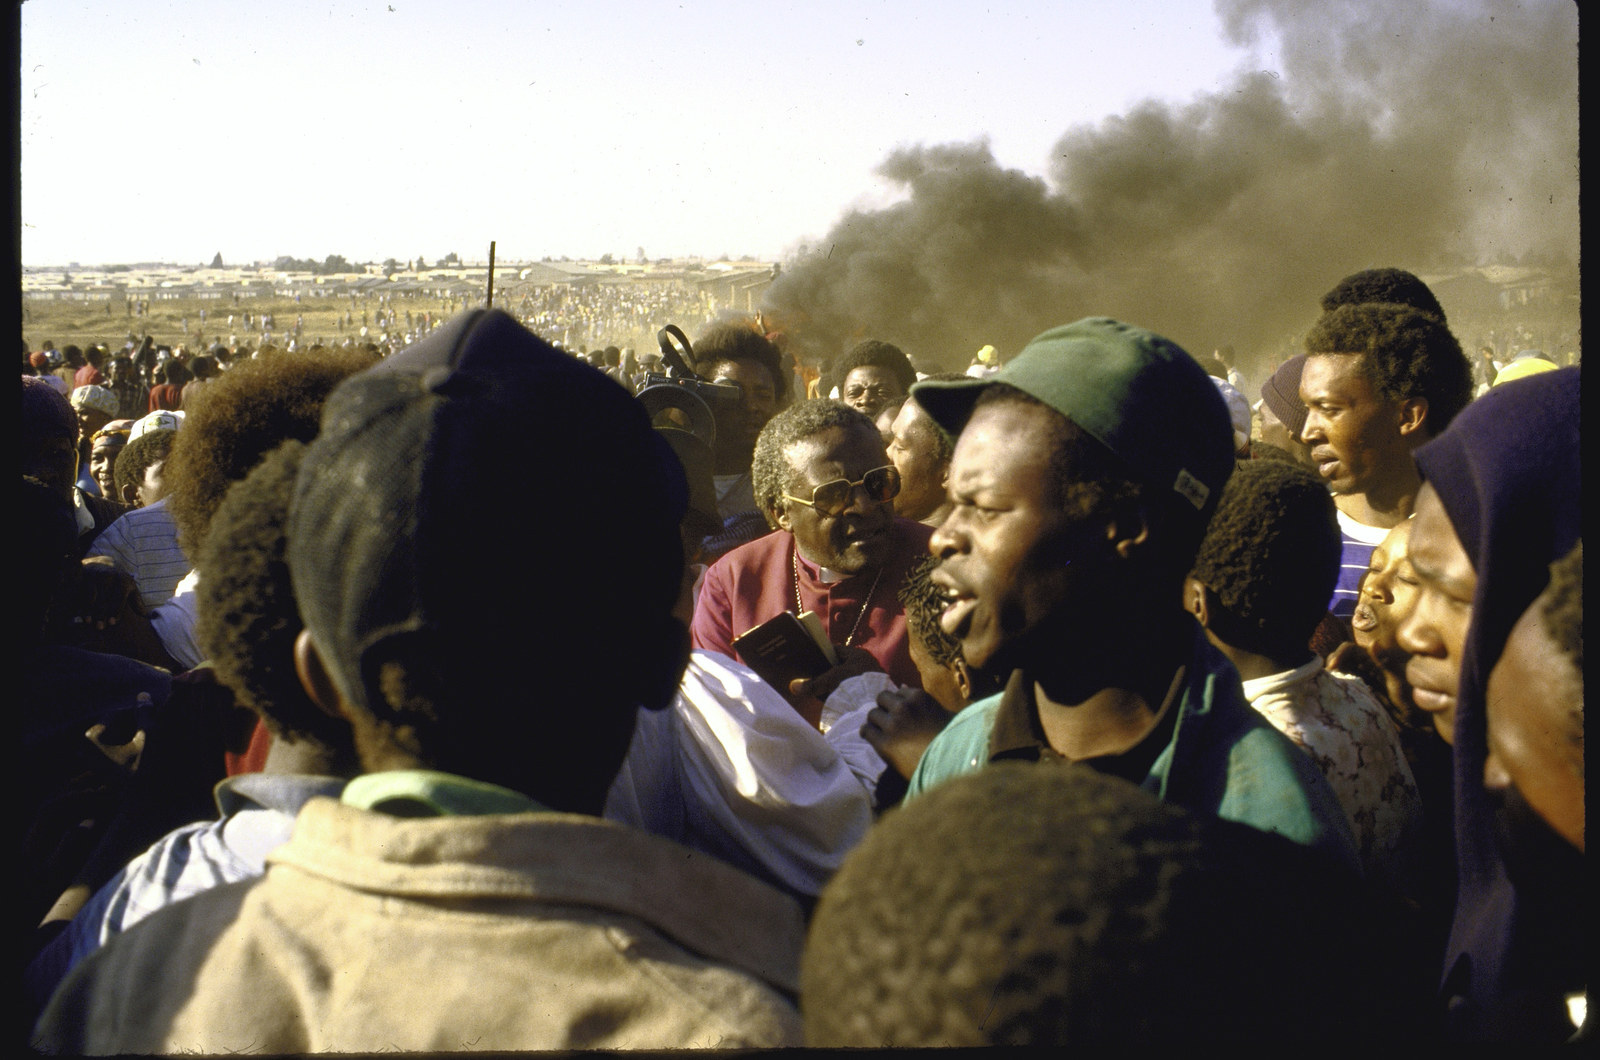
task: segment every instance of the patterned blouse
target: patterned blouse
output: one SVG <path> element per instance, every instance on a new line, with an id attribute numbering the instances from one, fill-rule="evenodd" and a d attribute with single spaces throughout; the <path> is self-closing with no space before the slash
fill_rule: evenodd
<path id="1" fill-rule="evenodd" d="M 1242 682 L 1249 703 L 1312 758 L 1333 788 L 1352 826 L 1367 878 L 1383 881 L 1405 896 L 1415 897 L 1421 868 L 1419 842 L 1423 805 L 1393 722 L 1364 683 L 1358 678 L 1327 672 L 1320 657 L 1314 657 L 1300 668 Z"/>

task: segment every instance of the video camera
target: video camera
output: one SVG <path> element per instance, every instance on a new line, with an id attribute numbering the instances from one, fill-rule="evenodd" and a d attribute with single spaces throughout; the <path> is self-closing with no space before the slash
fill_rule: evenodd
<path id="1" fill-rule="evenodd" d="M 692 358 L 692 347 L 682 331 L 675 325 L 670 324 L 658 330 L 657 339 L 667 370 L 666 374 L 647 372 L 644 384 L 635 395 L 645 406 L 654 424 L 661 425 L 664 420 L 688 430 L 714 448 L 716 433 L 716 416 L 719 411 L 731 411 L 741 403 L 743 392 L 737 384 L 721 384 L 706 380 L 691 369 L 683 353 Z M 682 354 L 674 343 L 674 339 L 682 348 Z"/>

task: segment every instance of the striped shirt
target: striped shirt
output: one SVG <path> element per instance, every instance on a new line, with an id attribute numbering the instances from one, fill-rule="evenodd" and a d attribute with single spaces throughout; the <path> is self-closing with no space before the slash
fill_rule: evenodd
<path id="1" fill-rule="evenodd" d="M 178 584 L 192 566 L 179 547 L 175 523 L 163 500 L 131 511 L 118 518 L 97 537 L 86 555 L 108 557 L 116 568 L 132 577 L 137 584 L 145 607 L 152 608 L 171 599 Z"/>
<path id="2" fill-rule="evenodd" d="M 1371 554 L 1375 547 L 1383 541 L 1389 532 L 1387 528 L 1369 526 L 1355 521 L 1339 510 L 1337 516 L 1341 534 L 1342 547 L 1339 576 L 1327 610 L 1347 624 L 1352 616 L 1358 599 L 1361 580 L 1368 570 Z"/>

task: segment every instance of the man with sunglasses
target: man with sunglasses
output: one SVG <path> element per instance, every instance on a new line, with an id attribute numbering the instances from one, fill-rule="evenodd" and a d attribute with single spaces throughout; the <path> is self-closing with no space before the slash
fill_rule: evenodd
<path id="1" fill-rule="evenodd" d="M 729 553 L 707 570 L 696 604 L 691 636 L 694 647 L 737 657 L 732 639 L 783 612 L 814 612 L 834 645 L 865 649 L 898 684 L 920 687 L 918 672 L 910 657 L 906 620 L 897 594 L 910 569 L 925 556 L 931 528 L 894 515 L 893 502 L 900 489 L 899 474 L 886 456 L 882 439 L 872 419 L 836 401 L 813 401 L 794 405 L 774 417 L 761 432 L 753 456 L 754 499 L 774 531 Z"/>

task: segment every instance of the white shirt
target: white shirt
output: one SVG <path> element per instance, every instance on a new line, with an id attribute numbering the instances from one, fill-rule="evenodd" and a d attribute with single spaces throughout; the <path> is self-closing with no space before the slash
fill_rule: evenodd
<path id="1" fill-rule="evenodd" d="M 197 615 L 197 600 L 198 570 L 192 570 L 179 581 L 173 596 L 169 600 L 152 610 L 150 616 L 152 626 L 168 654 L 185 670 L 194 668 L 205 661 L 205 655 L 196 642 L 194 632 Z"/>
<path id="2" fill-rule="evenodd" d="M 812 728 L 782 696 L 741 663 L 715 652 L 693 651 L 674 703 L 660 711 L 640 711 L 630 750 L 607 797 L 604 816 L 706 852 L 799 893 L 816 895 L 871 825 L 874 784 L 883 767 L 861 753 L 877 757 L 859 736 L 860 722 L 834 726 L 827 736 Z"/>

